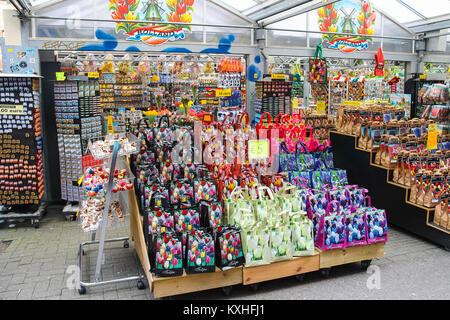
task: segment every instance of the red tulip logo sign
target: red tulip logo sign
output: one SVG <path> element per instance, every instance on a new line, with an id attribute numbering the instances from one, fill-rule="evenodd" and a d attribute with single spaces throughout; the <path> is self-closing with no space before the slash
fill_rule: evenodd
<path id="1" fill-rule="evenodd" d="M 116 33 L 121 31 L 128 36 L 127 40 L 134 41 L 141 41 L 151 45 L 159 45 L 170 41 L 174 41 L 184 39 L 185 35 L 185 31 L 191 31 L 191 25 L 185 25 L 192 22 L 195 0 L 167 0 L 163 3 L 157 0 L 110 0 L 109 9 L 114 20 L 127 20 L 116 22 Z M 162 24 L 159 22 L 168 22 L 171 24 Z M 135 23 L 133 20 L 140 21 Z"/>
<path id="2" fill-rule="evenodd" d="M 319 30 L 325 32 L 331 32 L 322 35 L 323 42 L 327 41 L 329 44 L 328 48 L 335 49 L 348 53 L 360 50 L 367 49 L 369 41 L 371 42 L 375 27 L 376 13 L 369 1 L 347 0 L 328 5 L 318 9 L 318 16 Z"/>

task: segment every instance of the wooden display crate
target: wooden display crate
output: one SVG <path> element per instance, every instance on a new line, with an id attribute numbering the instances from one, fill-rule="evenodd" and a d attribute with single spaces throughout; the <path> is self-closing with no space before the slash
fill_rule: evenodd
<path id="1" fill-rule="evenodd" d="M 215 273 L 209 273 L 188 274 L 184 273 L 182 276 L 172 277 L 153 277 L 153 294 L 155 298 L 170 296 L 194 292 L 230 286 L 238 284 L 242 284 L 242 267 L 238 267 L 222 271 L 217 267 Z"/>
<path id="2" fill-rule="evenodd" d="M 306 273 L 319 270 L 319 252 L 316 250 L 314 256 L 294 257 L 293 259 L 271 263 L 272 264 L 250 267 L 243 267 L 243 284 L 248 285 L 270 280 L 282 278 Z"/>
<path id="3" fill-rule="evenodd" d="M 359 246 L 349 247 L 342 249 L 329 250 L 325 251 L 320 251 L 320 269 L 325 268 L 329 268 L 334 266 L 363 261 L 381 257 L 385 256 L 384 255 L 384 249 L 385 243 L 378 243 L 374 244 L 364 245 Z"/>

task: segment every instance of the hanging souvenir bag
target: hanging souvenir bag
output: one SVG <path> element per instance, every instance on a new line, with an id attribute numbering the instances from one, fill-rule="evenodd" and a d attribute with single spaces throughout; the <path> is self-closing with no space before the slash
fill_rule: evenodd
<path id="1" fill-rule="evenodd" d="M 309 59 L 309 70 L 310 70 L 308 79 L 310 83 L 317 83 L 322 84 L 327 83 L 327 66 L 326 61 L 323 57 L 322 54 L 323 48 L 321 43 L 319 43 L 316 48 L 315 55 L 314 53 L 314 58 Z"/>

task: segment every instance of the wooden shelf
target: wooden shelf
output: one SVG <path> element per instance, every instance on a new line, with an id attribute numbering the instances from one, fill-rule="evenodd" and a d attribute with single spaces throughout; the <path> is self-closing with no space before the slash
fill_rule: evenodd
<path id="1" fill-rule="evenodd" d="M 281 261 L 265 265 L 250 267 L 243 267 L 243 284 L 247 285 L 261 282 L 276 279 L 292 276 L 305 273 L 319 270 L 319 252 L 316 250 L 314 255 L 311 256 L 295 257 L 289 260 Z"/>
<path id="2" fill-rule="evenodd" d="M 189 274 L 183 273 L 183 276 L 171 277 L 153 277 L 153 294 L 155 298 L 170 296 L 194 292 L 229 286 L 238 284 L 242 284 L 242 266 L 222 271 L 216 267 L 216 272 L 208 273 Z"/>
<path id="3" fill-rule="evenodd" d="M 408 200 L 405 201 L 405 202 L 411 205 L 422 209 L 428 212 L 430 211 L 434 211 L 436 209 L 433 207 L 426 207 L 412 202 Z"/>
<path id="4" fill-rule="evenodd" d="M 448 234 L 450 234 L 450 230 L 434 223 L 435 222 L 427 222 L 427 225 L 433 228 Z"/>
<path id="5" fill-rule="evenodd" d="M 399 184 L 389 180 L 387 180 L 387 184 L 388 183 L 392 185 L 394 185 L 401 188 L 409 190 L 410 189 L 412 188 L 405 185 Z"/>
<path id="6" fill-rule="evenodd" d="M 348 247 L 343 249 L 339 249 L 324 251 L 319 250 L 320 254 L 320 268 L 328 268 L 334 266 L 346 264 L 366 260 L 370 260 L 374 258 L 384 257 L 384 248 L 385 242 L 372 244 L 356 246 L 352 247 Z"/>

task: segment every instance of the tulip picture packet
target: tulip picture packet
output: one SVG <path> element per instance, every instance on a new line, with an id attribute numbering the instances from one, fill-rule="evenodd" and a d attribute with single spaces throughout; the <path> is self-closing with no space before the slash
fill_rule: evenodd
<path id="1" fill-rule="evenodd" d="M 216 201 L 218 200 L 217 189 L 215 182 L 211 180 L 196 180 L 194 183 L 194 191 L 195 203 L 198 203 L 197 204 L 202 200 L 212 201 Z"/>
<path id="2" fill-rule="evenodd" d="M 174 214 L 173 212 L 174 220 L 175 230 L 180 233 L 187 231 L 189 232 L 193 230 L 196 230 L 200 228 L 200 216 L 199 212 L 198 207 L 194 207 L 190 208 L 186 208 L 174 209 Z"/>
<path id="3" fill-rule="evenodd" d="M 196 273 L 200 273 L 215 272 L 215 247 L 213 235 L 206 229 L 202 229 L 200 230 L 193 230 L 187 234 L 186 247 L 186 251 L 185 255 L 186 261 L 185 265 L 187 274 Z"/>
<path id="4" fill-rule="evenodd" d="M 220 202 L 214 202 L 200 201 L 200 218 L 201 216 L 200 223 L 201 227 L 211 228 L 215 229 L 223 224 L 223 213 L 222 206 Z"/>
<path id="5" fill-rule="evenodd" d="M 242 247 L 241 234 L 240 229 L 234 227 L 230 227 L 219 227 L 216 234 L 216 263 L 218 267 L 222 270 L 226 270 L 232 268 L 245 264 L 245 258 Z"/>
<path id="6" fill-rule="evenodd" d="M 182 244 L 181 235 L 173 233 L 166 232 L 164 233 L 158 233 L 154 235 L 153 245 L 155 246 L 154 251 L 154 261 L 152 270 L 156 275 L 164 277 L 173 276 L 179 276 L 183 274 L 183 267 Z"/>

